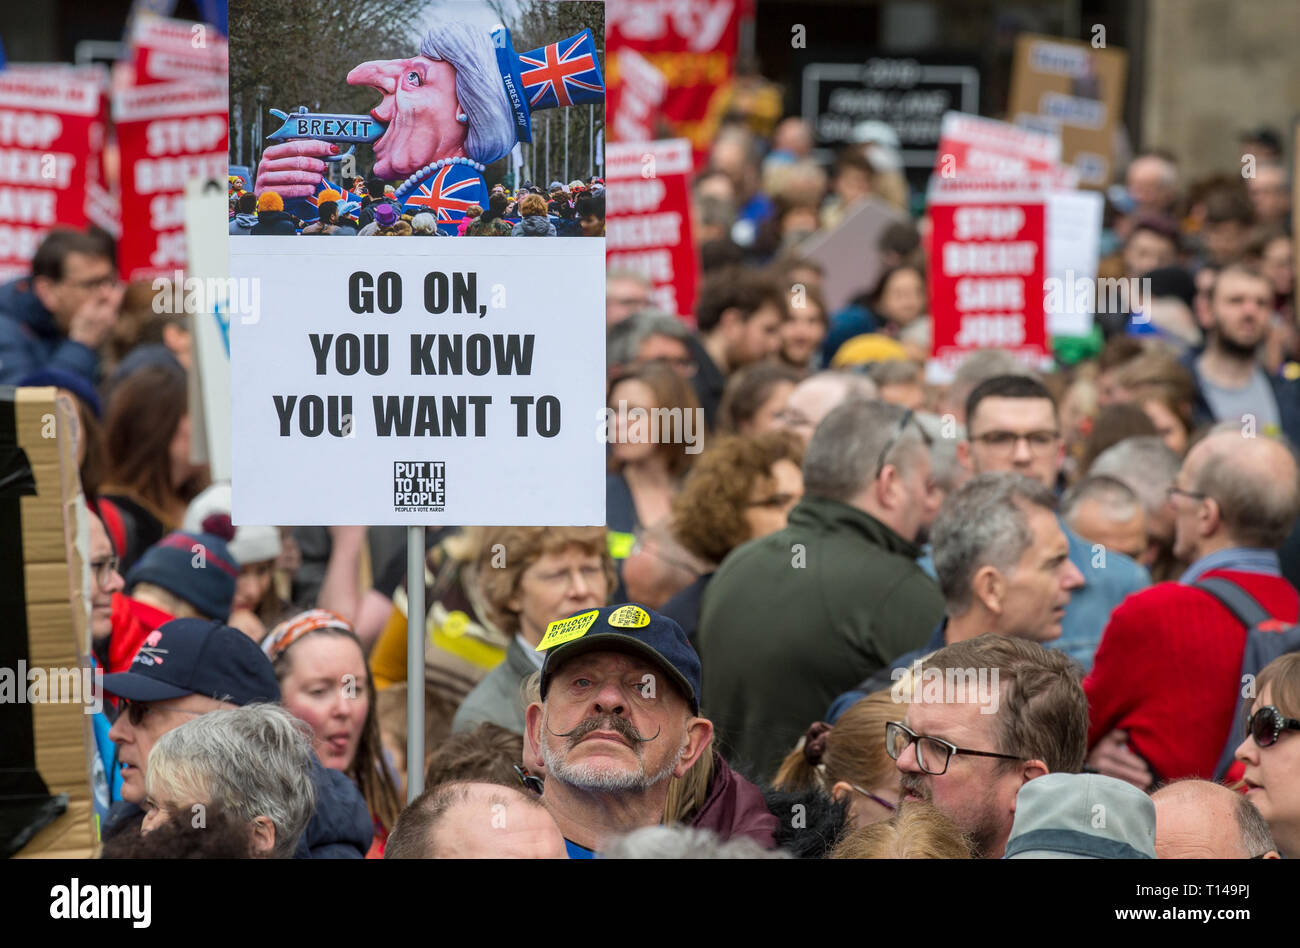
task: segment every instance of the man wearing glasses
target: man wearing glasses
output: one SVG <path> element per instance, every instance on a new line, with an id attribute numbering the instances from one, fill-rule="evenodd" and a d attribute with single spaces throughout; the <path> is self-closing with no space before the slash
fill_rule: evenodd
<path id="1" fill-rule="evenodd" d="M 916 566 L 918 534 L 934 520 L 942 497 L 933 482 L 928 437 L 907 410 L 880 402 L 855 400 L 832 410 L 815 432 L 804 457 L 804 497 L 791 512 L 786 528 L 736 548 L 715 573 L 703 600 L 697 640 L 703 666 L 707 711 L 717 727 L 722 751 L 746 776 L 769 779 L 812 721 L 819 720 L 831 701 L 897 656 L 922 645 L 944 613 L 939 587 Z"/>
<path id="2" fill-rule="evenodd" d="M 1024 783 L 1050 773 L 1078 773 L 1083 764 L 1088 707 L 1075 667 L 1064 655 L 1024 640 L 997 635 L 984 635 L 943 648 L 924 661 L 921 675 L 903 695 L 900 720 L 886 725 L 886 749 L 900 770 L 904 802 L 920 799 L 931 803 L 956 823 L 972 842 L 977 858 L 1002 858 L 1013 825 L 1017 794 Z"/>
<path id="3" fill-rule="evenodd" d="M 103 231 L 93 227 L 88 233 L 59 228 L 50 232 L 36 249 L 31 274 L 0 287 L 0 384 L 13 384 L 40 369 L 58 369 L 78 375 L 95 385 L 99 372 L 98 349 L 114 328 L 124 292 L 117 278 L 113 238 Z"/>
<path id="4" fill-rule="evenodd" d="M 1191 565 L 1177 582 L 1160 583 L 1129 598 L 1113 614 L 1098 649 L 1094 668 L 1083 684 L 1090 700 L 1089 764 L 1099 771 L 1145 787 L 1155 781 L 1194 777 L 1217 780 L 1243 688 L 1242 665 L 1248 630 L 1217 597 L 1196 585 L 1201 580 L 1225 580 L 1246 593 L 1281 625 L 1295 623 L 1300 615 L 1300 595 L 1282 575 L 1276 551 L 1300 514 L 1300 468 L 1287 444 L 1267 437 L 1245 437 L 1238 423 L 1226 421 L 1190 450 L 1168 495 L 1175 514 L 1174 556 Z M 1229 782 L 1240 774 L 1239 762 L 1225 772 Z"/>
<path id="5" fill-rule="evenodd" d="M 1054 398 L 1041 382 L 1028 376 L 1007 375 L 990 378 L 975 387 L 966 401 L 967 440 L 957 445 L 959 460 L 976 474 L 1008 470 L 1034 479 L 1049 489 L 1057 489 L 1065 451 Z M 1085 542 L 1062 522 L 1061 526 L 1070 544 L 1070 560 L 1083 576 L 1083 585 L 1073 591 L 1062 625 L 1062 635 L 1053 645 L 1081 664 L 1085 671 L 1091 667 L 1097 644 L 1110 614 L 1128 595 L 1150 585 L 1148 572 L 1125 555 Z"/>

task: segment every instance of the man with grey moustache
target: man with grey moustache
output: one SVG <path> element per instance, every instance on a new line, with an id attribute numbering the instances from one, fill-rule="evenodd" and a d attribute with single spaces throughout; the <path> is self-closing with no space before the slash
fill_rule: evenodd
<path id="1" fill-rule="evenodd" d="M 900 770 L 904 799 L 929 801 L 959 826 L 979 858 L 1002 858 L 1012 828 L 1018 791 L 1029 781 L 1050 773 L 1079 773 L 1084 760 L 1089 708 L 1081 685 L 1079 668 L 1063 654 L 1022 639 L 987 634 L 943 647 L 923 662 L 919 675 L 913 675 L 905 688 L 896 686 L 895 696 L 900 702 L 900 720 L 886 725 L 886 749 Z"/>
<path id="2" fill-rule="evenodd" d="M 525 715 L 525 764 L 546 777 L 541 800 L 560 826 L 570 858 L 590 858 L 609 838 L 661 822 L 671 778 L 683 776 L 712 745 L 712 722 L 699 716 L 700 664 L 684 633 L 674 621 L 632 603 L 590 610 L 550 623 L 537 650 L 546 652 L 540 676 L 540 699 L 529 706 Z"/>

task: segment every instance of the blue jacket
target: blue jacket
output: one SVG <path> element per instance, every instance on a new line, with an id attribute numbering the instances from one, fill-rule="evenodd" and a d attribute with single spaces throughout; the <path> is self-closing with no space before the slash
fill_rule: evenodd
<path id="1" fill-rule="evenodd" d="M 26 376 L 42 369 L 56 368 L 82 376 L 93 385 L 99 380 L 99 358 L 96 352 L 83 344 L 66 338 L 56 324 L 53 314 L 48 311 L 32 291 L 30 277 L 24 277 L 0 286 L 0 384 L 13 385 Z"/>
<path id="2" fill-rule="evenodd" d="M 302 859 L 364 858 L 373 840 L 374 827 L 363 796 L 354 783 L 343 772 L 325 768 L 313 753 L 312 783 L 316 794 L 316 803 L 313 815 L 298 844 L 293 858 Z"/>

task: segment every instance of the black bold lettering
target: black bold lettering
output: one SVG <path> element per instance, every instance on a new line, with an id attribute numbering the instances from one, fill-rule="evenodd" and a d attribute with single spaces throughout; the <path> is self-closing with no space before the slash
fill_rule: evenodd
<path id="1" fill-rule="evenodd" d="M 445 274 L 437 271 L 426 274 L 424 285 L 424 304 L 427 311 L 432 314 L 438 315 L 445 312 L 449 303 L 448 281 Z"/>
<path id="2" fill-rule="evenodd" d="M 364 338 L 364 346 L 365 368 L 368 374 L 375 376 L 381 376 L 387 373 L 388 367 L 388 335 L 366 334 Z"/>
<path id="3" fill-rule="evenodd" d="M 486 433 L 485 416 L 485 407 L 491 403 L 491 396 L 481 395 L 468 396 L 468 401 L 474 410 L 474 437 L 484 437 Z"/>
<path id="4" fill-rule="evenodd" d="M 354 314 L 364 314 L 373 313 L 374 309 L 373 279 L 369 273 L 364 271 L 356 271 L 349 278 L 349 305 Z"/>
<path id="5" fill-rule="evenodd" d="M 318 334 L 312 333 L 310 339 L 316 361 L 316 375 L 325 375 L 327 356 L 330 349 L 333 334 Z"/>
<path id="6" fill-rule="evenodd" d="M 453 276 L 453 311 L 457 313 L 474 313 L 477 309 L 476 282 L 477 273 L 467 273 L 455 272 Z"/>
<path id="7" fill-rule="evenodd" d="M 517 334 L 498 334 L 493 336 L 497 365 L 497 373 L 503 375 L 517 374 L 523 376 L 530 375 L 534 346 L 534 334 L 528 334 L 521 336 Z"/>
<path id="8" fill-rule="evenodd" d="M 384 396 L 376 395 L 372 397 L 375 418 L 377 436 L 388 437 L 393 435 L 406 436 L 410 434 L 414 396 Z"/>
<path id="9" fill-rule="evenodd" d="M 412 334 L 410 338 L 411 364 L 411 376 L 436 374 L 433 363 L 433 355 L 431 349 L 437 337 L 432 334 Z"/>
<path id="10" fill-rule="evenodd" d="M 290 436 L 290 420 L 297 397 L 293 395 L 287 396 L 275 395 L 273 398 L 280 423 L 280 437 L 286 437 Z"/>
<path id="11" fill-rule="evenodd" d="M 355 375 L 360 369 L 360 341 L 355 334 L 347 333 L 339 335 L 339 345 L 335 348 L 337 372 L 345 376 Z"/>
<path id="12" fill-rule="evenodd" d="M 440 335 L 439 340 L 439 372 L 444 375 L 451 374 L 459 375 L 463 373 L 463 338 L 458 335 Z"/>
<path id="13" fill-rule="evenodd" d="M 480 376 L 491 371 L 492 365 L 491 357 L 492 353 L 491 340 L 486 334 L 477 333 L 468 337 L 467 370 L 471 375 Z"/>
<path id="14" fill-rule="evenodd" d="M 512 396 L 510 399 L 511 403 L 515 405 L 517 410 L 517 437 L 526 437 L 528 434 L 528 408 L 534 400 L 533 396 Z"/>
<path id="15" fill-rule="evenodd" d="M 378 282 L 378 303 L 380 311 L 386 314 L 396 313 L 401 308 L 402 296 L 401 278 L 395 272 L 387 271 L 379 275 Z"/>
<path id="16" fill-rule="evenodd" d="M 550 395 L 545 395 L 537 398 L 537 430 L 540 435 L 547 438 L 554 437 L 560 431 L 561 404 L 557 397 Z"/>
<path id="17" fill-rule="evenodd" d="M 325 408 L 323 400 L 317 395 L 303 396 L 299 403 L 299 423 L 301 432 L 308 437 L 317 437 L 324 431 L 325 421 Z"/>

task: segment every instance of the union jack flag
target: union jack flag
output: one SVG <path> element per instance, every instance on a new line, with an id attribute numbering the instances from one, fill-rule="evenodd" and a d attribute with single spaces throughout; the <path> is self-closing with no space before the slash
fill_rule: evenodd
<path id="1" fill-rule="evenodd" d="M 484 183 L 479 174 L 467 165 L 445 165 L 432 178 L 417 185 L 415 189 L 404 201 L 404 208 L 416 213 L 424 212 L 433 213 L 439 224 L 456 223 L 462 219 L 470 206 L 476 203 L 485 208 L 488 202 Z"/>
<path id="2" fill-rule="evenodd" d="M 534 110 L 583 104 L 604 103 L 604 85 L 597 60 L 594 39 L 590 30 L 584 30 L 581 34 L 519 55 L 520 76 L 525 92 L 529 97 L 529 107 Z"/>

